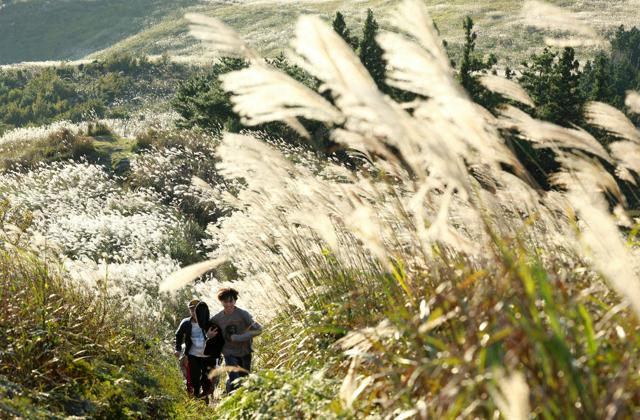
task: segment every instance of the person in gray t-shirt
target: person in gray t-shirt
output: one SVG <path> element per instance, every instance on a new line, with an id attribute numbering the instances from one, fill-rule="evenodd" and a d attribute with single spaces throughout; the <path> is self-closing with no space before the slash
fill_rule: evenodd
<path id="1" fill-rule="evenodd" d="M 219 326 L 225 340 L 222 350 L 226 366 L 230 367 L 235 366 L 241 368 L 241 371 L 237 371 L 229 372 L 229 377 L 226 386 L 226 391 L 230 392 L 236 389 L 238 385 L 236 379 L 247 376 L 251 367 L 252 339 L 262 332 L 262 326 L 256 322 L 254 320 L 250 313 L 236 306 L 236 302 L 239 294 L 238 291 L 232 288 L 222 288 L 217 295 L 218 299 L 222 304 L 224 309 L 212 317 L 211 321 Z M 217 332 L 211 332 L 207 337 L 214 337 Z"/>

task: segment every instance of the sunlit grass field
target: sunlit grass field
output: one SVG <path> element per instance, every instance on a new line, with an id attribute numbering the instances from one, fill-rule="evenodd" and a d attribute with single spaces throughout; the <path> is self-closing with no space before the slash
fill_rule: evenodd
<path id="1" fill-rule="evenodd" d="M 585 131 L 537 120 L 529 114 L 533 100 L 513 81 L 494 76 L 492 88 L 509 100 L 492 113 L 474 103 L 458 82 L 441 39 L 456 30 L 463 14 L 477 16 L 482 39 L 522 52 L 539 42 L 537 32 L 521 41 L 503 36 L 511 26 L 526 31 L 515 2 L 403 2 L 258 2 L 194 7 L 199 11 L 220 16 L 228 26 L 201 14 L 166 22 L 113 48 L 162 53 L 162 44 L 148 47 L 152 41 L 184 37 L 183 52 L 191 54 L 195 39 L 186 40 L 186 18 L 195 26 L 191 33 L 218 54 L 244 54 L 249 66 L 221 76 L 222 85 L 247 127 L 278 121 L 304 132 L 296 119 L 323 123 L 329 138 L 348 152 L 349 163 L 315 152 L 291 139 L 275 139 L 255 130 L 219 134 L 176 128 L 176 114 L 154 112 L 139 118 L 56 124 L 7 131 L 0 139 L 0 416 L 89 416 L 111 418 L 390 418 L 619 419 L 640 417 L 640 286 L 639 219 L 632 217 L 618 181 L 604 166 L 604 161 L 629 180 L 640 173 L 640 133 L 624 114 L 605 104 L 591 102 L 586 106 L 585 121 L 611 135 L 606 145 Z M 266 329 L 255 341 L 254 372 L 237 392 L 219 401 L 215 411 L 186 397 L 173 356 L 172 331 L 186 312 L 185 303 L 197 296 L 217 310 L 216 289 L 230 285 L 241 291 L 238 306 L 249 310 Z M 379 9 L 384 30 L 377 39 L 385 53 L 388 85 L 412 94 L 412 101 L 401 102 L 382 92 L 353 51 L 326 22 L 335 9 L 345 10 L 348 20 L 361 22 L 364 5 Z M 558 170 L 547 174 L 551 189 L 539 188 L 507 142 L 507 132 L 553 155 Z M 256 56 L 276 53 L 285 36 L 294 62 L 322 83 L 322 93 L 308 88 Z M 582 2 L 580 19 L 599 14 L 606 2 Z M 639 93 L 627 94 L 628 113 L 640 114 Z M 621 23 L 621 2 L 610 5 L 611 24 Z"/>

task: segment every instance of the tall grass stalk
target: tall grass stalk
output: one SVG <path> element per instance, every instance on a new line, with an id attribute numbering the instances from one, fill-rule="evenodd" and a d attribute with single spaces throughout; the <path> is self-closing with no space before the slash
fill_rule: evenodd
<path id="1" fill-rule="evenodd" d="M 246 123 L 282 120 L 295 124 L 292 117 L 317 118 L 332 128 L 332 139 L 371 158 L 363 170 L 349 172 L 333 162 L 321 163 L 310 157 L 291 160 L 277 148 L 249 136 L 225 134 L 219 149 L 219 172 L 229 179 L 243 178 L 246 184 L 228 204 L 238 209 L 213 230 L 219 253 L 229 256 L 244 278 L 257 278 L 286 314 L 279 317 L 298 334 L 273 337 L 269 344 L 281 349 L 263 358 L 265 366 L 314 366 L 326 356 L 325 376 L 344 378 L 336 400 L 322 408 L 328 412 L 427 418 L 481 417 L 618 418 L 638 416 L 640 404 L 637 346 L 639 342 L 640 284 L 633 254 L 608 207 L 606 193 L 625 203 L 617 184 L 595 157 L 640 174 L 638 162 L 620 155 L 622 145 L 637 154 L 636 132 L 617 114 L 615 134 L 633 138 L 604 146 L 580 128 L 568 129 L 537 120 L 513 107 L 505 108 L 497 118 L 472 102 L 459 86 L 423 1 L 403 0 L 391 20 L 397 32 L 378 36 L 388 64 L 387 84 L 419 95 L 411 104 L 399 104 L 382 94 L 350 48 L 320 18 L 301 17 L 292 44 L 291 59 L 322 82 L 331 104 L 312 92 L 293 89 L 292 81 L 255 57 L 253 49 L 238 48 L 253 63 L 248 69 L 225 76 L 225 85 Z M 550 180 L 560 187 L 547 193 L 536 188 L 499 133 L 507 127 L 538 147 L 552 149 L 562 167 Z M 222 51 L 242 43 L 232 30 L 216 20 L 193 17 L 199 39 L 222 43 Z M 490 79 L 485 84 L 526 104 L 531 101 L 516 84 Z M 576 24 L 564 13 L 551 23 L 567 31 L 598 38 L 590 28 Z M 607 111 L 595 105 L 590 108 L 592 120 Z M 529 2 L 526 7 L 539 9 L 543 6 Z"/>

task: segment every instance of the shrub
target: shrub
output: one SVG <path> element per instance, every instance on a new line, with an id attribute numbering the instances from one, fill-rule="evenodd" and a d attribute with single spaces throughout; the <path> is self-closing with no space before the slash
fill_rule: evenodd
<path id="1" fill-rule="evenodd" d="M 97 122 L 93 123 L 89 122 L 87 129 L 87 135 L 96 137 L 99 136 L 108 136 L 112 135 L 111 129 L 105 124 L 101 122 Z"/>
<path id="2" fill-rule="evenodd" d="M 0 149 L 0 166 L 4 169 L 11 169 L 26 170 L 35 168 L 38 164 L 44 164 L 73 159 L 79 160 L 83 158 L 93 159 L 95 151 L 93 140 L 89 137 L 74 133 L 66 128 L 61 128 L 42 139 L 31 141 L 13 143 L 9 143 Z"/>
<path id="3" fill-rule="evenodd" d="M 3 349 L 0 353 L 0 416 L 50 416 L 70 415 L 103 418 L 123 417 L 152 418 L 158 416 L 171 417 L 181 410 L 180 383 L 176 368 L 172 376 L 158 366 L 170 364 L 170 357 L 161 351 L 159 341 L 153 332 L 154 325 L 146 325 L 134 314 L 129 315 L 120 307 L 118 298 L 112 298 L 69 282 L 56 273 L 55 268 L 24 249 L 0 250 L 0 343 Z M 6 244 L 7 236 L 1 240 Z"/>
<path id="4" fill-rule="evenodd" d="M 267 418 L 326 418 L 335 416 L 333 410 L 337 405 L 332 404 L 332 400 L 336 395 L 339 384 L 338 380 L 325 378 L 322 371 L 300 369 L 295 371 L 275 370 L 263 370 L 244 381 L 243 386 L 232 395 L 224 400 L 217 408 L 220 417 L 225 419 L 262 417 Z"/>

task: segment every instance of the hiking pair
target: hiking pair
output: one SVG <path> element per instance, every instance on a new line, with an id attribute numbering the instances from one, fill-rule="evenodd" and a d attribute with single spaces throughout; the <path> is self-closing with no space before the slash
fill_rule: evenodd
<path id="1" fill-rule="evenodd" d="M 252 344 L 252 338 L 262 333 L 262 326 L 255 321 L 250 313 L 236 306 L 239 293 L 234 288 L 223 288 L 216 295 L 223 306 L 222 310 L 212 317 L 209 316 L 209 308 L 204 302 L 197 300 L 189 302 L 191 317 L 182 320 L 176 332 L 176 355 L 186 361 L 183 371 L 187 384 L 187 391 L 194 396 L 208 398 L 217 384 L 217 375 L 212 382 L 208 376 L 211 371 L 221 365 L 221 354 L 228 369 L 228 378 L 226 386 L 227 393 L 231 392 L 237 388 L 239 378 L 247 376 L 251 368 Z M 184 354 L 182 350 L 183 341 L 185 345 Z"/>

